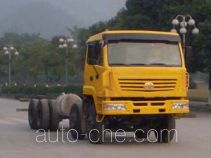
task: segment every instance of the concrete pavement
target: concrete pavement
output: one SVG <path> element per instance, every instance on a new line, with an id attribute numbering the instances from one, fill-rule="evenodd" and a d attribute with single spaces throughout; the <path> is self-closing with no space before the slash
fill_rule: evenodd
<path id="1" fill-rule="evenodd" d="M 91 158 L 104 157 L 109 158 L 148 157 L 165 158 L 169 157 L 174 158 L 188 158 L 186 157 L 195 158 L 210 158 L 211 148 L 211 114 L 202 112 L 196 113 L 196 118 L 185 118 L 177 120 L 178 142 L 174 142 L 169 144 L 147 143 L 149 142 L 139 143 L 134 142 L 118 143 L 107 143 L 100 145 L 94 145 L 90 144 L 87 140 L 79 141 L 76 143 L 63 143 L 61 140 L 61 132 L 59 135 L 59 142 L 55 143 L 37 143 L 36 138 L 37 134 L 33 131 L 29 129 L 26 112 L 16 112 L 16 108 L 27 108 L 28 104 L 27 102 L 20 102 L 15 100 L 1 99 L 0 100 L 0 158 L 35 158 L 39 157 L 50 158 L 65 158 L 69 157 L 76 158 Z M 50 133 L 55 139 L 56 133 Z M 67 122 L 64 122 L 63 125 L 67 127 Z"/>

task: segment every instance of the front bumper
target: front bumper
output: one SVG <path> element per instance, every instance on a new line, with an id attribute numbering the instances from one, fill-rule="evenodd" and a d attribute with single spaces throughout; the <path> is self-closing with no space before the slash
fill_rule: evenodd
<path id="1" fill-rule="evenodd" d="M 174 114 L 178 116 L 183 115 L 189 113 L 189 101 L 187 100 L 174 100 L 156 101 L 130 101 L 126 100 L 128 101 L 103 101 L 102 105 L 102 109 L 101 114 L 104 115 L 141 115 L 160 114 Z M 123 109 L 111 109 L 107 108 L 108 106 L 109 105 L 124 105 L 125 108 Z M 175 109 L 172 105 L 176 103 L 180 103 L 185 104 L 187 105 L 182 108 Z"/>

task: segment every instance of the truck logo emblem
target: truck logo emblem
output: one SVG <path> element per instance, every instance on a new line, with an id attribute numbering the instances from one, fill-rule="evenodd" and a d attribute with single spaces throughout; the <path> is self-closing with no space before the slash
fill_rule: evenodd
<path id="1" fill-rule="evenodd" d="M 146 82 L 144 85 L 144 89 L 147 90 L 152 90 L 154 88 L 154 84 L 151 82 Z"/>

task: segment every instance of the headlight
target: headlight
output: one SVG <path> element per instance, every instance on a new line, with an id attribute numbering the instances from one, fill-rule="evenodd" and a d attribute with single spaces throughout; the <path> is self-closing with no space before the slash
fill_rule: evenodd
<path id="1" fill-rule="evenodd" d="M 187 103 L 173 103 L 172 108 L 176 110 L 177 109 L 188 109 L 189 108 L 189 104 Z"/>
<path id="2" fill-rule="evenodd" d="M 123 104 L 108 104 L 104 105 L 104 110 L 126 110 L 125 105 Z"/>

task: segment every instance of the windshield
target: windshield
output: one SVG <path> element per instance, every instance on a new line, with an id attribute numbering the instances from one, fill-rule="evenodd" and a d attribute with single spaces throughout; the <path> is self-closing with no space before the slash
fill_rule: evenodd
<path id="1" fill-rule="evenodd" d="M 129 65 L 127 66 L 133 65 L 154 66 L 181 66 L 181 59 L 180 54 L 179 47 L 177 43 L 160 43 L 144 42 L 140 43 L 136 42 L 137 43 L 129 42 L 120 42 L 116 43 L 109 43 L 108 46 L 108 51 L 109 65 Z"/>

